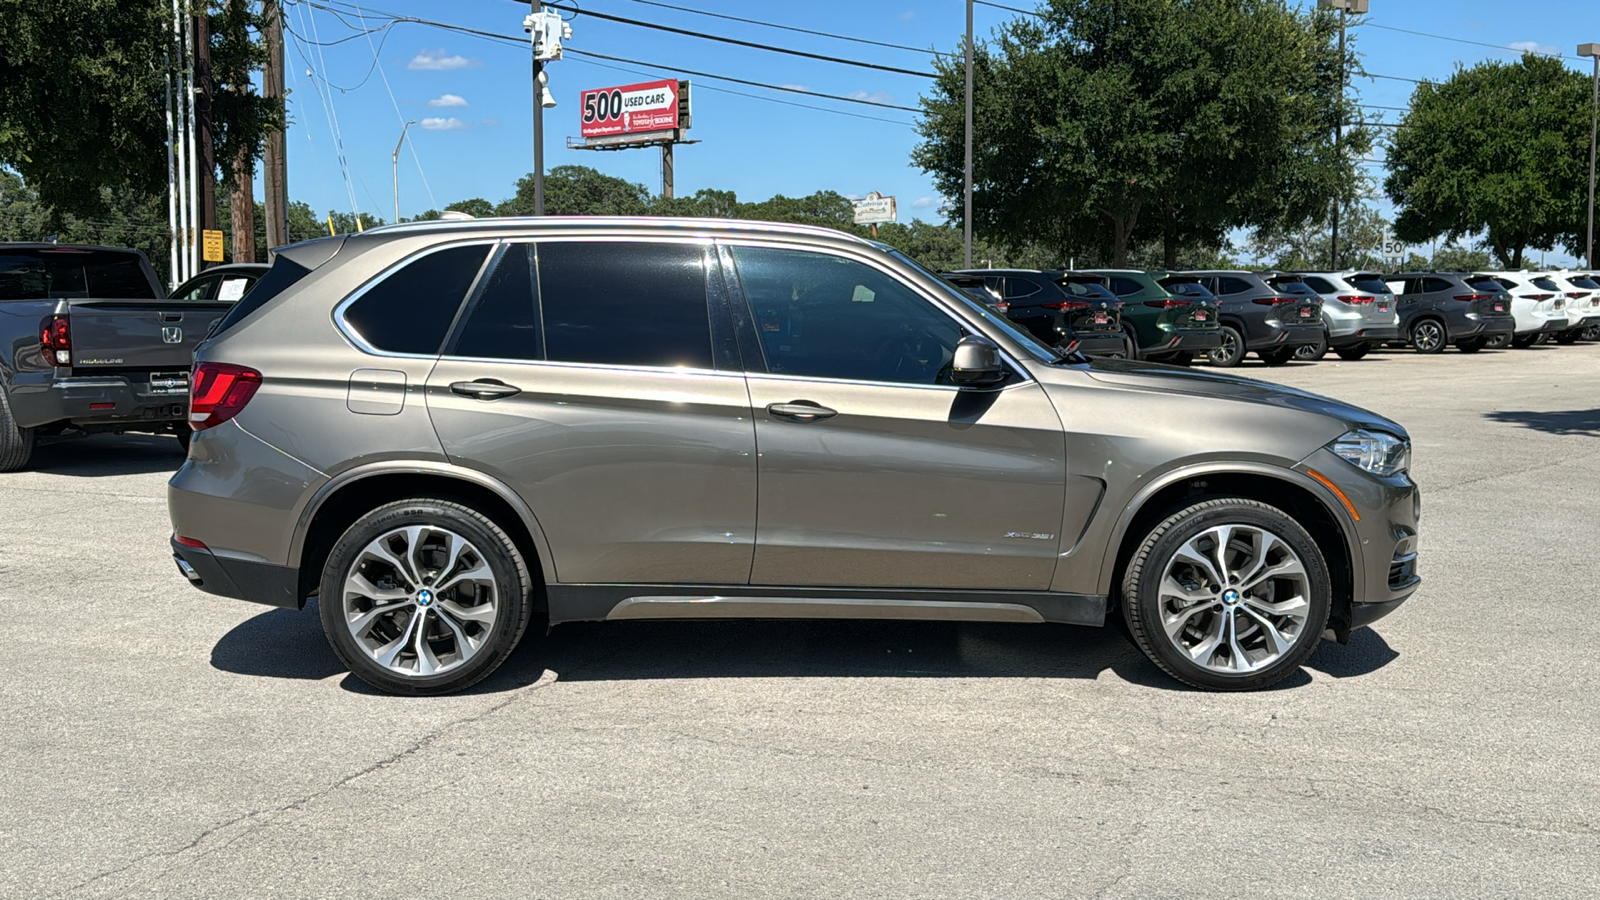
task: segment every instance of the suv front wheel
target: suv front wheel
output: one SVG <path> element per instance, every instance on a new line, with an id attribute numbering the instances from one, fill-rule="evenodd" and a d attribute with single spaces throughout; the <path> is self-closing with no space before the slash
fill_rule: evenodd
<path id="1" fill-rule="evenodd" d="M 1198 502 L 1169 516 L 1147 535 L 1130 562 L 1122 584 L 1124 617 L 1135 642 L 1148 657 L 1173 677 L 1196 687 L 1225 691 L 1254 690 L 1273 684 L 1297 669 L 1317 647 L 1329 616 L 1331 593 L 1328 569 L 1312 538 L 1296 521 L 1275 507 L 1250 499 L 1231 497 Z"/>
<path id="2" fill-rule="evenodd" d="M 519 642 L 532 615 L 532 585 L 527 564 L 512 539 L 489 518 L 466 506 L 441 499 L 417 498 L 389 503 L 362 516 L 340 537 L 327 558 L 320 585 L 320 614 L 327 638 L 338 656 L 360 680 L 388 693 L 420 695 L 450 693 L 475 684 L 496 669 Z"/>

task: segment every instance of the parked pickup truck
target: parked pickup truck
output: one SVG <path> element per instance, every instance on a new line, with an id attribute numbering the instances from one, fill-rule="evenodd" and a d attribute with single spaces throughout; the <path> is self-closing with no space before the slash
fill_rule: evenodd
<path id="1" fill-rule="evenodd" d="M 147 259 L 139 251 L 96 246 L 0 243 L 0 471 L 14 471 L 29 463 L 37 437 L 70 432 L 144 432 L 174 435 L 187 446 L 189 379 L 195 348 L 232 303 L 168 300 Z"/>

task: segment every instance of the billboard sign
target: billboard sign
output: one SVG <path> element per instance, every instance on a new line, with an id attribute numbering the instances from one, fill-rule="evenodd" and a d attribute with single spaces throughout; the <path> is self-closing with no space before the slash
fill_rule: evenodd
<path id="1" fill-rule="evenodd" d="M 581 91 L 581 135 L 585 138 L 609 137 L 672 131 L 680 127 L 679 80 L 659 80 L 629 85 Z"/>
<path id="2" fill-rule="evenodd" d="M 893 222 L 897 221 L 896 197 L 882 197 L 878 192 L 872 191 L 865 198 L 854 201 L 854 224 L 875 224 Z"/>

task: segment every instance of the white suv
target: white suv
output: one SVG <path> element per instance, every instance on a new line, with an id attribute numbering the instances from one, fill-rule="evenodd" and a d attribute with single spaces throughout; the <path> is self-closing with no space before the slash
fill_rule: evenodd
<path id="1" fill-rule="evenodd" d="M 1546 273 L 1539 277 L 1548 280 L 1565 295 L 1568 328 L 1555 335 L 1555 341 L 1564 344 L 1573 344 L 1587 331 L 1591 332 L 1600 325 L 1600 291 L 1593 286 L 1594 282 L 1577 273 L 1562 270 Z"/>
<path id="2" fill-rule="evenodd" d="M 1511 310 L 1515 325 L 1510 344 L 1521 349 L 1530 346 L 1542 337 L 1560 332 L 1568 327 L 1566 309 L 1567 293 L 1542 273 L 1531 273 L 1525 270 L 1518 272 L 1480 272 L 1467 279 L 1468 283 L 1475 285 L 1481 280 L 1491 279 L 1502 287 L 1511 297 Z"/>

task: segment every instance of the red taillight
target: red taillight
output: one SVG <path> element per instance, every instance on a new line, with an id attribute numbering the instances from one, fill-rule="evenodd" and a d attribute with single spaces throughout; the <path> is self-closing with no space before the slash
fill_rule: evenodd
<path id="1" fill-rule="evenodd" d="M 179 545 L 196 549 L 205 550 L 209 549 L 205 543 L 197 539 L 175 534 L 173 540 Z"/>
<path id="2" fill-rule="evenodd" d="M 224 363 L 201 362 L 196 365 L 192 377 L 189 423 L 192 430 L 199 431 L 218 425 L 237 415 L 247 404 L 262 382 L 262 375 L 257 371 L 247 367 Z"/>
<path id="3" fill-rule="evenodd" d="M 1002 301 L 995 302 L 995 308 L 1002 313 L 1009 311 L 1010 305 L 1008 301 Z"/>
<path id="4" fill-rule="evenodd" d="M 1452 299 L 1465 302 L 1472 302 L 1481 300 L 1490 299 L 1491 295 L 1474 293 L 1475 294 L 1457 295 Z"/>
<path id="5" fill-rule="evenodd" d="M 1540 294 L 1535 294 L 1527 295 L 1525 299 L 1530 299 L 1536 301 L 1542 301 L 1551 299 L 1556 295 L 1548 293 L 1544 293 Z"/>
<path id="6" fill-rule="evenodd" d="M 1092 302 L 1082 301 L 1064 301 L 1055 303 L 1044 303 L 1040 304 L 1041 308 L 1053 310 L 1074 311 L 1088 309 L 1094 304 Z"/>
<path id="7" fill-rule="evenodd" d="M 1579 292 L 1569 292 L 1565 295 L 1569 298 L 1577 299 L 1585 295 Z"/>
<path id="8" fill-rule="evenodd" d="M 1278 296 L 1272 297 L 1255 298 L 1253 302 L 1258 305 L 1271 306 L 1280 305 L 1284 305 L 1298 302 L 1298 297 L 1293 297 Z"/>
<path id="9" fill-rule="evenodd" d="M 46 362 L 54 366 L 71 366 L 71 354 L 70 325 L 68 316 L 50 316 L 41 321 L 41 352 Z"/>
<path id="10" fill-rule="evenodd" d="M 1182 299 L 1168 299 L 1166 300 L 1144 301 L 1144 305 L 1149 307 L 1167 309 L 1186 307 L 1191 305 L 1193 301 Z"/>
<path id="11" fill-rule="evenodd" d="M 1356 305 L 1373 304 L 1376 300 L 1376 296 L 1357 296 L 1341 298 L 1346 304 Z"/>

